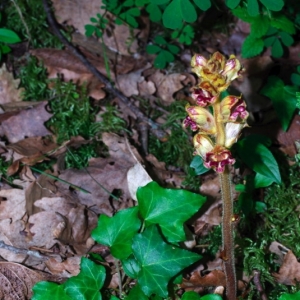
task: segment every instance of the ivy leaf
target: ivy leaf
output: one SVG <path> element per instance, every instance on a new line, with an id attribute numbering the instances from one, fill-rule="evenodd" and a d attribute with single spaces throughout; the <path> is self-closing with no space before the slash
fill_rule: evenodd
<path id="1" fill-rule="evenodd" d="M 284 82 L 279 78 L 275 76 L 268 77 L 268 81 L 261 91 L 261 95 L 262 94 L 268 97 L 272 100 L 275 110 L 280 121 L 283 129 L 285 131 L 287 130 L 291 120 L 296 108 L 296 94 L 297 88 L 290 86 L 285 86 Z"/>
<path id="2" fill-rule="evenodd" d="M 250 35 L 247 36 L 242 46 L 242 52 L 241 50 L 242 57 L 246 58 L 250 58 L 258 55 L 262 52 L 264 47 L 264 43 L 262 39 L 258 39 L 250 34 Z"/>
<path id="3" fill-rule="evenodd" d="M 131 247 L 131 242 L 132 238 L 138 231 L 141 225 L 141 222 L 138 217 L 138 207 L 133 207 L 118 212 L 111 218 L 105 215 L 100 215 L 98 222 L 98 226 L 92 231 L 91 235 L 94 240 L 100 244 L 106 245 L 110 247 L 111 252 L 113 256 L 119 259 L 124 259 L 128 257 L 132 252 Z"/>
<path id="4" fill-rule="evenodd" d="M 185 292 L 182 297 L 181 300 L 200 300 L 200 298 L 199 294 L 193 291 L 188 291 L 190 292 Z"/>
<path id="5" fill-rule="evenodd" d="M 155 300 L 162 300 L 162 298 L 158 296 L 155 296 L 150 298 L 144 294 L 139 284 L 137 284 L 130 290 L 129 295 L 124 299 L 127 300 L 150 300 L 148 299 Z"/>
<path id="6" fill-rule="evenodd" d="M 264 144 L 260 143 L 259 136 L 252 135 L 240 140 L 236 144 L 235 148 L 239 156 L 248 167 L 254 170 L 254 171 L 263 175 L 271 180 L 279 184 L 281 182 L 281 178 L 278 165 L 272 153 Z"/>
<path id="7" fill-rule="evenodd" d="M 198 154 L 196 157 L 195 155 L 190 165 L 190 167 L 194 169 L 196 174 L 196 175 L 200 175 L 205 173 L 209 171 L 210 170 L 203 165 L 203 160 Z"/>
<path id="8" fill-rule="evenodd" d="M 184 250 L 172 245 L 165 243 L 156 226 L 152 225 L 146 229 L 143 233 L 136 235 L 133 239 L 132 249 L 135 256 L 140 265 L 141 269 L 138 277 L 138 281 L 144 293 L 148 296 L 155 294 L 162 297 L 168 297 L 168 292 L 167 287 L 168 283 L 171 279 L 185 268 L 189 266 L 201 258 L 201 256 L 195 253 Z"/>
<path id="9" fill-rule="evenodd" d="M 34 293 L 33 297 L 30 299 L 35 300 L 71 300 L 74 298 L 70 298 L 66 293 L 63 285 L 59 285 L 52 282 L 43 281 L 36 283 L 32 289 Z"/>
<path id="10" fill-rule="evenodd" d="M 149 183 L 145 186 L 138 189 L 137 196 L 141 216 L 145 221 L 147 227 L 153 224 L 158 224 L 169 242 L 178 242 L 186 240 L 184 229 L 183 231 L 183 223 L 189 219 L 192 215 L 196 213 L 206 200 L 206 198 L 200 195 L 185 190 L 177 189 L 166 189 L 161 187 L 154 181 Z"/>
<path id="11" fill-rule="evenodd" d="M 226 5 L 231 9 L 235 9 L 239 4 L 241 0 L 226 0 Z"/>
<path id="12" fill-rule="evenodd" d="M 17 43 L 21 41 L 18 35 L 13 31 L 8 29 L 2 28 L 0 28 L 0 42 L 11 44 Z"/>
<path id="13" fill-rule="evenodd" d="M 102 265 L 98 265 L 92 261 L 82 256 L 80 267 L 81 267 L 80 273 L 76 276 L 70 278 L 63 284 L 66 292 L 72 299 L 82 299 L 99 300 L 103 299 L 99 291 L 102 287 L 104 283 L 106 273 L 105 269 Z"/>
<path id="14" fill-rule="evenodd" d="M 181 15 L 183 20 L 190 23 L 195 22 L 197 19 L 197 14 L 195 8 L 191 3 L 189 0 L 181 0 L 180 3 Z"/>
<path id="15" fill-rule="evenodd" d="M 270 10 L 275 11 L 279 11 L 283 8 L 284 4 L 284 1 L 282 0 L 260 0 L 262 4 Z"/>
<path id="16" fill-rule="evenodd" d="M 176 29 L 181 27 L 183 22 L 181 12 L 181 0 L 172 0 L 165 9 L 162 16 L 163 22 L 164 27 L 172 29 Z"/>
<path id="17" fill-rule="evenodd" d="M 136 279 L 140 270 L 140 266 L 139 266 L 137 261 L 136 260 L 133 255 L 132 255 L 127 258 L 128 259 L 122 260 L 122 264 L 125 274 L 134 279 Z"/>
<path id="18" fill-rule="evenodd" d="M 208 10 L 211 6 L 211 1 L 209 0 L 194 0 L 194 2 L 200 9 L 204 11 Z"/>
<path id="19" fill-rule="evenodd" d="M 257 16 L 259 13 L 259 6 L 257 0 L 248 0 L 248 4 L 247 9 L 250 16 Z"/>

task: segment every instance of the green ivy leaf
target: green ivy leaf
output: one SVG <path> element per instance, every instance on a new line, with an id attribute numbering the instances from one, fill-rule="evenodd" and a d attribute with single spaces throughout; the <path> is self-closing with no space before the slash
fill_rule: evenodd
<path id="1" fill-rule="evenodd" d="M 189 23 L 193 23 L 194 22 L 197 20 L 197 14 L 195 8 L 189 0 L 180 0 L 180 4 L 181 14 L 183 20 Z"/>
<path id="2" fill-rule="evenodd" d="M 162 16 L 163 22 L 164 27 L 172 29 L 176 29 L 181 27 L 183 22 L 181 12 L 181 0 L 172 0 L 165 9 Z"/>
<path id="3" fill-rule="evenodd" d="M 141 289 L 139 284 L 138 284 L 134 286 L 130 291 L 128 295 L 125 299 L 126 300 L 149 300 L 149 297 L 146 296 Z"/>
<path id="4" fill-rule="evenodd" d="M 33 290 L 34 294 L 31 300 L 71 300 L 74 298 L 70 298 L 66 293 L 63 285 L 59 285 L 52 282 L 42 281 L 35 284 L 32 290 Z"/>
<path id="5" fill-rule="evenodd" d="M 103 286 L 106 274 L 105 268 L 101 265 L 98 265 L 92 261 L 82 256 L 80 267 L 81 268 L 80 273 L 76 276 L 70 278 L 63 284 L 66 292 L 72 299 L 82 299 L 99 300 L 103 299 L 99 291 Z"/>
<path id="6" fill-rule="evenodd" d="M 161 187 L 154 181 L 138 189 L 137 196 L 141 217 L 145 220 L 146 226 L 154 224 L 158 224 L 169 242 L 177 242 L 186 240 L 184 229 L 183 231 L 183 223 L 189 219 L 192 215 L 196 213 L 206 200 L 206 198 L 200 195 L 185 190 L 177 189 L 166 189 Z M 177 218 L 173 218 L 175 214 Z"/>
<path id="7" fill-rule="evenodd" d="M 211 6 L 211 1 L 209 0 L 194 0 L 194 2 L 200 9 L 204 11 L 208 10 Z"/>
<path id="8" fill-rule="evenodd" d="M 184 250 L 172 245 L 165 243 L 156 226 L 152 225 L 146 229 L 143 233 L 136 235 L 133 239 L 132 249 L 136 258 L 140 265 L 141 269 L 138 277 L 138 281 L 144 293 L 148 296 L 155 294 L 162 297 L 168 297 L 168 292 L 167 287 L 168 283 L 171 279 L 185 268 L 189 266 L 201 258 L 201 256 L 195 253 Z"/>
<path id="9" fill-rule="evenodd" d="M 258 39 L 253 36 L 250 34 L 245 40 L 242 46 L 242 50 L 241 53 L 243 58 L 250 58 L 258 55 L 262 52 L 264 47 L 264 43 L 262 39 Z"/>
<path id="10" fill-rule="evenodd" d="M 268 17 L 264 15 L 258 15 L 258 16 L 254 18 L 254 19 L 251 23 L 251 34 L 253 37 L 260 38 L 266 35 L 270 25 L 270 21 Z"/>
<path id="11" fill-rule="evenodd" d="M 196 174 L 196 175 L 200 175 L 205 173 L 209 171 L 210 170 L 206 168 L 203 164 L 203 160 L 199 155 L 195 155 L 190 165 L 190 167 L 194 169 Z"/>
<path id="12" fill-rule="evenodd" d="M 235 9 L 239 4 L 241 0 L 226 0 L 226 5 L 231 9 Z"/>
<path id="13" fill-rule="evenodd" d="M 257 0 L 248 0 L 248 2 L 247 9 L 250 16 L 257 16 L 259 13 L 259 6 Z"/>
<path id="14" fill-rule="evenodd" d="M 272 100 L 275 110 L 280 121 L 283 129 L 285 131 L 287 130 L 293 115 L 295 111 L 296 105 L 296 94 L 297 89 L 292 86 L 285 86 L 284 82 L 279 78 L 275 76 L 268 77 L 268 81 L 261 91 L 261 95 L 262 94 L 268 97 Z"/>
<path id="15" fill-rule="evenodd" d="M 13 31 L 8 29 L 2 28 L 0 28 L 0 42 L 11 44 L 17 43 L 21 41 L 18 35 Z"/>
<path id="16" fill-rule="evenodd" d="M 278 300 L 298 300 L 300 297 L 300 291 L 297 292 L 293 294 L 287 293 L 282 294 L 279 298 Z"/>
<path id="17" fill-rule="evenodd" d="M 236 144 L 235 148 L 239 156 L 248 167 L 252 169 L 256 172 L 261 174 L 275 182 L 279 184 L 281 182 L 281 178 L 279 170 L 278 165 L 273 155 L 270 150 L 260 143 L 258 136 L 252 135 L 240 140 Z"/>
<path id="18" fill-rule="evenodd" d="M 278 11 L 282 10 L 282 9 L 284 5 L 284 1 L 282 0 L 260 0 L 262 4 L 270 10 L 274 11 Z"/>
<path id="19" fill-rule="evenodd" d="M 125 274 L 134 279 L 136 279 L 138 275 L 138 274 L 140 271 L 140 267 L 138 263 L 134 257 L 133 255 L 132 255 L 127 258 L 128 259 L 122 260 L 122 264 Z"/>
<path id="20" fill-rule="evenodd" d="M 279 29 L 290 34 L 295 34 L 296 32 L 295 26 L 293 22 L 286 17 L 285 15 L 281 14 L 274 14 L 273 18 L 270 21 L 271 26 L 275 28 Z"/>
<path id="21" fill-rule="evenodd" d="M 271 53 L 273 57 L 277 58 L 282 57 L 282 56 L 284 52 L 282 45 L 278 38 L 277 37 L 272 46 Z"/>
<path id="22" fill-rule="evenodd" d="M 92 231 L 91 235 L 94 240 L 100 244 L 106 245 L 110 247 L 111 252 L 113 256 L 120 259 L 124 259 L 128 257 L 132 252 L 131 247 L 131 242 L 132 238 L 138 231 L 141 225 L 141 222 L 138 217 L 138 207 L 134 207 L 119 211 L 111 218 L 105 215 L 100 215 L 98 222 L 98 226 Z"/>

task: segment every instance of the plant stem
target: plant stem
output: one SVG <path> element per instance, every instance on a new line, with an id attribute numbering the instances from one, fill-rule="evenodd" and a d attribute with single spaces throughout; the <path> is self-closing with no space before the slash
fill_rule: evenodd
<path id="1" fill-rule="evenodd" d="M 237 290 L 236 285 L 235 260 L 234 255 L 234 247 L 233 224 L 234 219 L 233 214 L 233 203 L 232 198 L 230 177 L 229 170 L 228 166 L 226 166 L 224 172 L 219 174 L 221 189 L 223 204 L 222 228 L 223 250 L 224 269 L 226 280 L 226 300 L 236 300 L 236 294 Z"/>

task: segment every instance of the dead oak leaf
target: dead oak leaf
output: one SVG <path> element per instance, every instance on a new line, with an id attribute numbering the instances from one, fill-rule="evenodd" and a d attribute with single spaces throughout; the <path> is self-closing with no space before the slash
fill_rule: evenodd
<path id="1" fill-rule="evenodd" d="M 48 113 L 45 107 L 48 102 L 43 100 L 39 105 L 27 110 L 22 110 L 16 115 L 12 116 L 8 119 L 2 122 L 1 127 L 1 134 L 5 135 L 10 143 L 15 143 L 27 137 L 42 136 L 51 135 L 51 133 L 44 125 L 45 122 L 51 118 L 52 114 Z"/>
<path id="2" fill-rule="evenodd" d="M 0 105 L 13 102 L 22 101 L 22 92 L 25 90 L 22 88 L 18 88 L 20 83 L 20 79 L 14 79 L 12 73 L 8 72 L 5 64 L 4 63 L 1 69 L 0 67 Z"/>
<path id="3" fill-rule="evenodd" d="M 277 282 L 282 284 L 289 285 L 294 285 L 297 283 L 295 282 L 300 282 L 300 264 L 292 251 L 288 251 L 288 252 L 285 256 L 282 264 L 280 268 L 278 273 L 273 273 L 273 276 L 276 278 Z"/>

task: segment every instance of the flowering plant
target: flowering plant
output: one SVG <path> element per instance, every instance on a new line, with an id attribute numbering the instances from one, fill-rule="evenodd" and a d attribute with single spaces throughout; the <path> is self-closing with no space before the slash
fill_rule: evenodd
<path id="1" fill-rule="evenodd" d="M 192 70 L 199 78 L 199 82 L 193 89 L 192 94 L 195 104 L 186 106 L 186 111 L 188 115 L 183 122 L 183 127 L 189 127 L 196 133 L 193 139 L 193 143 L 195 150 L 195 155 L 202 157 L 204 166 L 212 169 L 219 173 L 223 204 L 222 224 L 223 248 L 221 253 L 224 263 L 224 271 L 226 278 L 226 300 L 236 300 L 236 279 L 234 257 L 234 248 L 233 225 L 236 219 L 233 213 L 233 205 L 231 189 L 231 185 L 228 166 L 234 164 L 235 160 L 232 156 L 230 149 L 232 145 L 236 142 L 242 129 L 247 125 L 246 121 L 249 114 L 246 109 L 246 104 L 241 97 L 230 95 L 221 100 L 221 93 L 227 90 L 232 81 L 240 76 L 243 70 L 242 66 L 238 59 L 232 54 L 227 61 L 221 53 L 215 52 L 209 60 L 198 54 L 194 55 L 191 62 Z"/>

